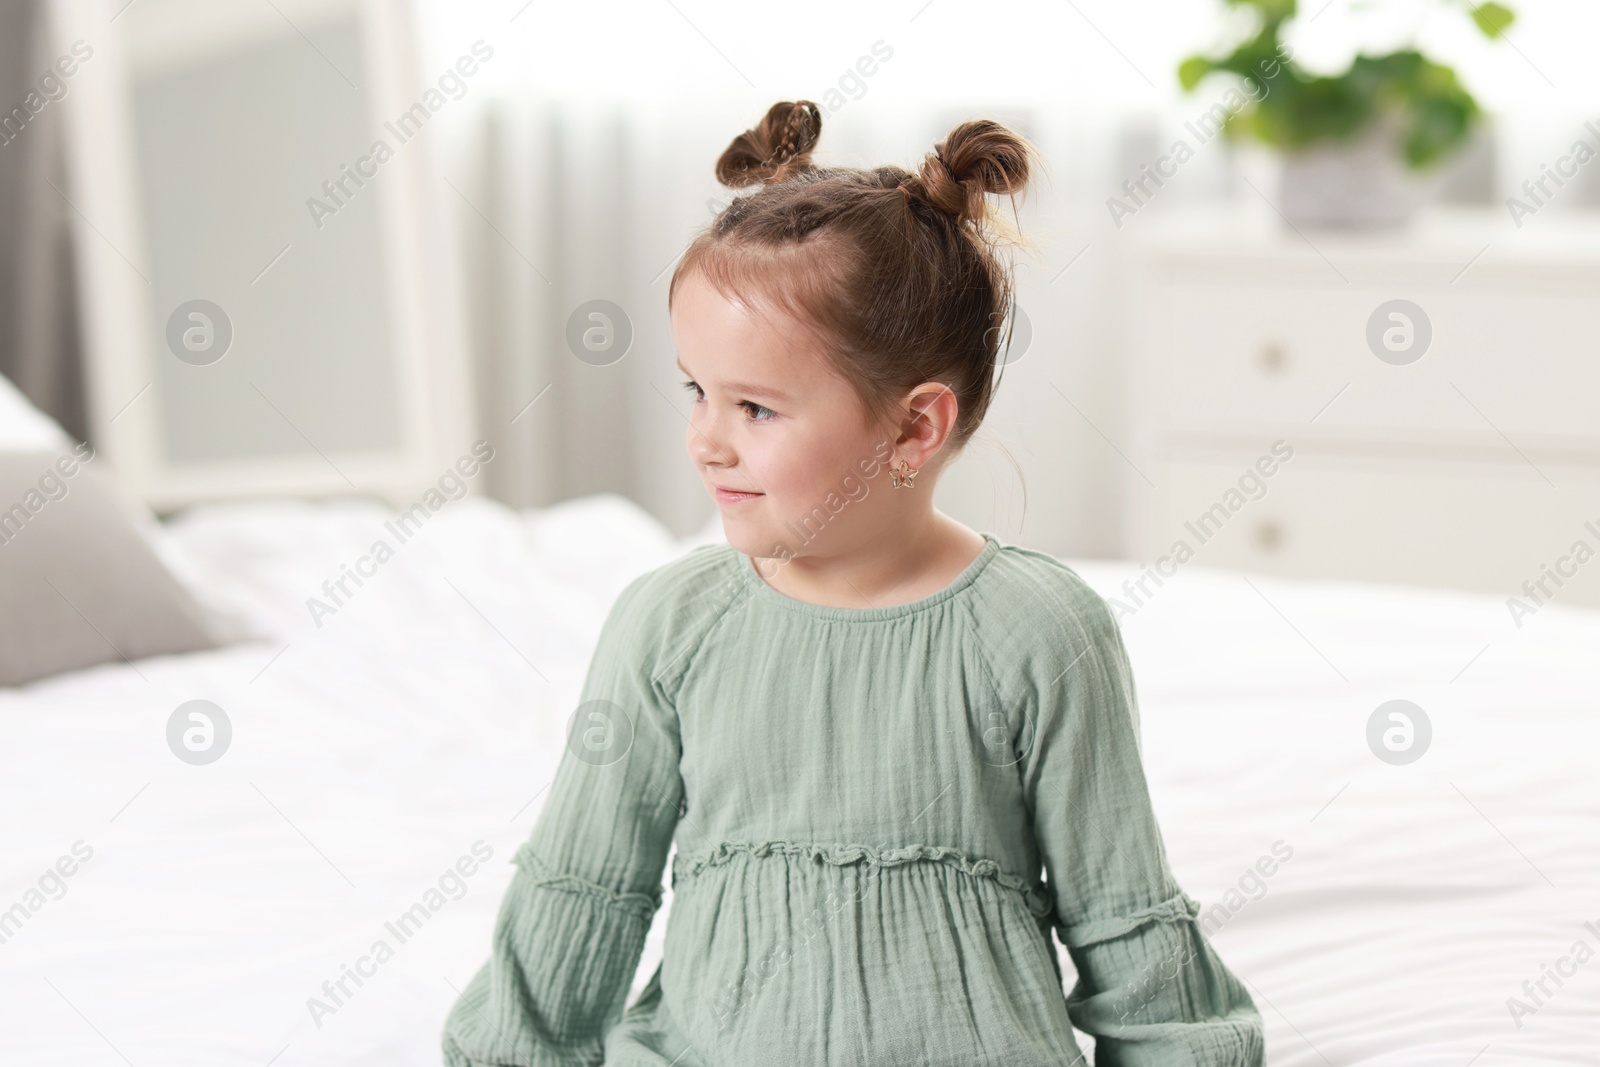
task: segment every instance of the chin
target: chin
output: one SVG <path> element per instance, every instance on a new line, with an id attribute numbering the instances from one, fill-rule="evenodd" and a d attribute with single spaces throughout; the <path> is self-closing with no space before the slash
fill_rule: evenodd
<path id="1" fill-rule="evenodd" d="M 781 539 L 765 531 L 761 525 L 737 518 L 731 518 L 724 513 L 723 520 L 723 533 L 729 545 L 745 555 L 760 557 L 770 556 Z"/>

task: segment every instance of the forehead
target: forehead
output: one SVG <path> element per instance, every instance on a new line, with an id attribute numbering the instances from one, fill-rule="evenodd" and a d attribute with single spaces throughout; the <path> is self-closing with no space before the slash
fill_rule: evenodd
<path id="1" fill-rule="evenodd" d="M 684 279 L 673 301 L 671 320 L 679 354 L 677 366 L 705 386 L 714 385 L 737 391 L 764 391 L 775 397 L 834 377 L 816 333 L 784 309 L 766 301 L 757 306 L 720 292 L 697 270 Z"/>

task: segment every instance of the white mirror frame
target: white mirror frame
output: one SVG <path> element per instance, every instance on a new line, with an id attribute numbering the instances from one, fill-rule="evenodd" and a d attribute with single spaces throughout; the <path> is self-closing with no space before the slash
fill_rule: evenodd
<path id="1" fill-rule="evenodd" d="M 403 507 L 434 482 L 472 443 L 471 383 L 462 328 L 462 297 L 436 170 L 426 139 L 384 163 L 384 180 L 373 189 L 385 245 L 384 278 L 399 396 L 400 447 L 392 451 L 171 463 L 163 449 L 161 385 L 156 360 L 174 357 L 157 346 L 164 325 L 153 321 L 149 285 L 130 264 L 149 262 L 141 212 L 127 51 L 115 25 L 130 0 L 52 0 L 51 18 L 60 56 L 82 39 L 95 51 L 74 77 L 68 95 L 55 104 L 66 127 L 67 181 L 73 215 L 91 433 L 129 491 L 160 512 L 208 501 L 266 496 L 374 496 Z M 410 4 L 399 0 L 318 0 L 316 8 L 354 11 L 359 15 L 365 67 L 364 106 L 370 115 L 396 115 L 418 101 L 423 89 Z"/>

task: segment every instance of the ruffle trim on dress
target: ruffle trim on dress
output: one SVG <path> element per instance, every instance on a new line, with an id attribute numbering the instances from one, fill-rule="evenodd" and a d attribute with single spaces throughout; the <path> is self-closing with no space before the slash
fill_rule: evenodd
<path id="1" fill-rule="evenodd" d="M 1064 944 L 1073 947 L 1080 947 L 1120 937 L 1150 922 L 1170 922 L 1196 918 L 1200 910 L 1200 904 L 1184 892 L 1151 906 L 1126 915 L 1087 920 L 1071 924 L 1057 924 L 1056 929 Z"/>
<path id="2" fill-rule="evenodd" d="M 989 879 L 1020 894 L 1033 916 L 1041 918 L 1051 913 L 1052 904 L 1047 894 L 1019 876 L 1004 870 L 993 860 L 973 858 L 952 846 L 916 845 L 890 849 L 878 849 L 864 845 L 847 844 L 831 845 L 775 840 L 756 843 L 724 841 L 709 850 L 690 857 L 676 853 L 673 862 L 673 885 L 710 867 L 727 863 L 736 855 L 764 857 L 774 854 L 803 856 L 812 860 L 838 866 L 862 863 L 879 867 L 889 867 L 918 862 L 935 862 L 955 867 L 970 876 Z"/>
<path id="3" fill-rule="evenodd" d="M 529 875 L 529 884 L 588 896 L 608 906 L 636 915 L 648 924 L 661 904 L 662 890 L 658 885 L 652 892 L 621 892 L 582 878 L 557 872 L 537 856 L 528 841 L 513 853 L 512 862 Z"/>

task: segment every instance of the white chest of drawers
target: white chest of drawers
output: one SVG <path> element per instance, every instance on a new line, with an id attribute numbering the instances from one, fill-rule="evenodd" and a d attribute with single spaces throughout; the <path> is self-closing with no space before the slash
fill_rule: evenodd
<path id="1" fill-rule="evenodd" d="M 1535 610 L 1549 603 L 1600 605 L 1600 223 L 1583 216 L 1538 216 L 1518 230 L 1505 213 L 1436 213 L 1401 235 L 1299 234 L 1270 214 L 1170 216 L 1126 232 L 1120 267 L 1129 316 L 1126 394 L 1131 474 L 1124 521 L 1131 556 L 1154 563 L 1186 544 L 1197 564 L 1275 574 L 1451 587 L 1519 597 Z M 1393 319 L 1379 308 L 1398 299 L 1420 308 Z"/>

